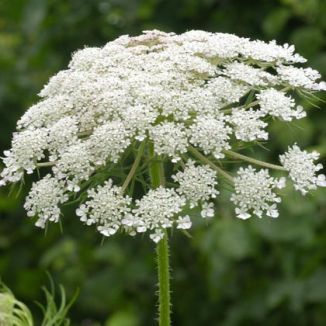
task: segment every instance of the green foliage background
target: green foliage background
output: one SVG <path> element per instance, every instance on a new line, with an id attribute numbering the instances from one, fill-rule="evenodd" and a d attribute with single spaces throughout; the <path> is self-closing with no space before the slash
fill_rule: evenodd
<path id="1" fill-rule="evenodd" d="M 320 190 L 304 198 L 288 189 L 284 198 L 279 220 L 255 219 L 245 222 L 235 219 L 226 194 L 220 198 L 216 217 L 210 223 L 198 222 L 192 232 L 191 240 L 179 233 L 173 234 L 171 259 L 173 268 L 172 293 L 174 308 L 173 325 L 326 325 L 326 216 L 325 191 Z M 307 57 L 311 66 L 319 70 L 326 78 L 326 1 L 320 0 L 144 0 L 0 0 L 0 150 L 8 148 L 16 120 L 37 98 L 38 92 L 51 75 L 66 67 L 72 52 L 85 45 L 100 46 L 122 34 L 136 34 L 145 29 L 159 29 L 178 32 L 194 29 L 235 33 L 242 36 L 295 44 L 298 52 Z M 72 325 L 91 325 L 122 326 L 153 325 L 156 312 L 156 270 L 154 256 L 154 245 L 147 239 L 116 236 L 103 241 L 92 228 L 83 226 L 68 207 L 63 222 L 63 233 L 57 225 L 51 226 L 45 235 L 43 231 L 35 228 L 32 221 L 26 218 L 22 206 L 24 193 L 8 195 L 8 189 L 0 189 L 0 274 L 2 279 L 13 291 L 18 298 L 28 304 L 36 314 L 40 312 L 33 301 L 42 299 L 41 286 L 47 282 L 46 270 L 50 272 L 56 281 L 63 284 L 70 296 L 78 286 L 81 293 L 71 313 Z M 275 161 L 279 152 L 295 141 L 311 149 L 317 149 L 326 157 L 325 110 L 313 108 L 311 104 L 305 103 L 311 117 L 290 126 L 275 123 L 270 128 L 273 145 L 260 155 Z"/>

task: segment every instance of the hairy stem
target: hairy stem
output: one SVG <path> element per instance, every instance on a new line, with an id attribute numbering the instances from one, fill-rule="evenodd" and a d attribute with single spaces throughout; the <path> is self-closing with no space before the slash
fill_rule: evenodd
<path id="1" fill-rule="evenodd" d="M 288 171 L 282 166 L 273 164 L 265 162 L 249 157 L 246 156 L 229 150 L 224 150 L 223 152 L 228 156 L 248 162 L 253 164 L 268 168 L 276 170 L 284 171 Z"/>
<path id="2" fill-rule="evenodd" d="M 212 162 L 205 156 L 198 151 L 198 150 L 191 146 L 189 149 L 189 150 L 192 154 L 194 156 L 198 159 L 203 163 L 208 165 L 219 174 L 225 178 L 230 182 L 233 184 L 233 179 L 231 175 L 230 175 L 221 168 L 216 165 Z"/>
<path id="3" fill-rule="evenodd" d="M 158 268 L 159 292 L 159 326 L 170 326 L 171 321 L 170 320 L 171 309 L 170 296 L 170 291 L 169 258 L 169 253 L 168 236 L 166 230 L 163 239 L 157 244 L 157 248 L 156 250 L 157 254 Z"/>
<path id="4" fill-rule="evenodd" d="M 165 230 L 163 239 L 158 242 L 156 250 L 157 255 L 158 271 L 158 280 L 159 286 L 158 290 L 159 300 L 159 326 L 171 326 L 170 314 L 171 316 L 170 289 L 169 250 L 168 239 L 168 235 Z M 165 182 L 163 163 L 155 159 L 154 149 L 151 143 L 150 148 L 151 163 L 150 166 L 150 172 L 152 187 L 156 188 L 160 186 L 164 186 Z"/>

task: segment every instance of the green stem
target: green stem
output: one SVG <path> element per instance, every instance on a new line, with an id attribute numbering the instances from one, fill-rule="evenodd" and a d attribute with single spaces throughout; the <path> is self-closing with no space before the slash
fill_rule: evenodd
<path id="1" fill-rule="evenodd" d="M 143 141 L 138 149 L 138 152 L 134 162 L 123 184 L 121 188 L 121 192 L 124 193 L 133 177 L 139 165 L 141 158 L 143 154 L 146 142 L 144 141 Z"/>
<path id="2" fill-rule="evenodd" d="M 252 102 L 246 103 L 244 105 L 236 107 L 236 106 L 229 108 L 227 107 L 229 106 L 228 104 L 226 108 L 225 106 L 225 111 L 222 107 L 221 112 L 224 114 L 232 113 L 232 110 L 237 109 L 246 109 L 251 108 L 259 104 L 259 101 L 257 100 Z M 282 92 L 286 92 L 292 88 L 287 86 L 280 90 Z"/>
<path id="3" fill-rule="evenodd" d="M 157 248 L 156 250 L 157 254 L 158 268 L 159 292 L 159 326 L 170 326 L 171 323 L 170 318 L 171 311 L 170 294 L 170 286 L 169 263 L 169 253 L 168 236 L 166 230 L 163 239 L 157 244 Z"/>
<path id="4" fill-rule="evenodd" d="M 198 159 L 203 163 L 208 165 L 214 170 L 224 177 L 233 184 L 233 179 L 231 175 L 230 175 L 222 169 L 209 160 L 209 159 L 198 151 L 198 150 L 191 146 L 189 149 L 189 150 L 192 154 L 194 156 Z"/>
<path id="5" fill-rule="evenodd" d="M 163 239 L 158 242 L 156 250 L 157 255 L 158 271 L 158 277 L 159 287 L 158 291 L 159 295 L 159 326 L 170 326 L 171 322 L 170 318 L 171 312 L 170 293 L 169 254 L 168 235 L 165 230 Z M 164 170 L 163 163 L 156 159 L 155 157 L 153 145 L 151 143 L 150 148 L 150 154 L 151 158 L 150 169 L 151 182 L 154 189 L 160 186 L 164 186 L 165 184 Z"/>
<path id="6" fill-rule="evenodd" d="M 57 164 L 57 161 L 53 161 L 51 162 L 41 162 L 36 164 L 36 167 L 40 168 L 43 167 L 51 167 Z"/>
<path id="7" fill-rule="evenodd" d="M 232 158 L 243 160 L 253 164 L 261 166 L 272 169 L 283 171 L 288 171 L 282 166 L 273 164 L 265 162 L 249 157 L 246 156 L 229 150 L 225 150 L 223 151 L 227 156 L 234 157 Z"/>

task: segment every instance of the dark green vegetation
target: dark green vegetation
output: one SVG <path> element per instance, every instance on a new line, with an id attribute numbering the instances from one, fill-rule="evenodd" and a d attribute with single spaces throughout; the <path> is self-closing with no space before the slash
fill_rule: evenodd
<path id="1" fill-rule="evenodd" d="M 283 200 L 280 219 L 275 220 L 255 218 L 249 221 L 235 220 L 231 206 L 225 198 L 220 197 L 217 216 L 208 226 L 201 220 L 191 232 L 192 240 L 177 232 L 173 235 L 171 243 L 171 264 L 173 268 L 172 297 L 174 304 L 173 325 L 326 325 L 326 216 L 325 191 L 316 191 L 305 198 L 289 189 Z M 37 99 L 36 95 L 49 77 L 66 66 L 73 51 L 86 45 L 99 46 L 123 33 L 138 34 L 141 30 L 155 28 L 167 31 L 182 32 L 189 29 L 202 29 L 210 31 L 232 32 L 243 36 L 296 44 L 297 51 L 309 59 L 309 65 L 319 70 L 326 79 L 326 2 L 322 0 L 237 0 L 144 0 L 0 0 L 0 152 L 8 147 L 17 118 Z M 155 314 L 156 269 L 154 244 L 148 239 L 115 236 L 103 242 L 93 228 L 83 226 L 74 215 L 72 207 L 67 207 L 62 233 L 58 225 L 51 225 L 46 234 L 34 226 L 32 221 L 26 218 L 22 207 L 24 192 L 19 195 L 16 189 L 9 198 L 7 189 L 0 189 L 0 276 L 18 297 L 41 315 L 33 300 L 42 300 L 41 286 L 47 283 L 46 271 L 50 272 L 55 281 L 64 285 L 69 298 L 79 286 L 80 295 L 71 312 L 72 325 L 98 325 L 119 326 L 152 325 Z M 309 109 L 309 117 L 290 126 L 275 122 L 271 129 L 274 148 L 257 154 L 276 162 L 278 153 L 295 141 L 310 150 L 316 149 L 326 156 L 325 111 L 304 103 Z"/>

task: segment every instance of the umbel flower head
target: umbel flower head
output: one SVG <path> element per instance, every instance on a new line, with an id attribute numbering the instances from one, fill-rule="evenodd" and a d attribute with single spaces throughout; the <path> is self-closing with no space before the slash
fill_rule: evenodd
<path id="1" fill-rule="evenodd" d="M 321 75 L 315 70 L 298 66 L 307 60 L 295 53 L 293 46 L 243 38 L 230 34 L 190 31 L 179 35 L 152 30 L 135 37 L 124 35 L 100 48 L 86 48 L 74 53 L 68 68 L 56 74 L 40 92 L 40 101 L 27 110 L 18 122 L 11 149 L 4 152 L 3 162 L 5 166 L 1 174 L 1 185 L 23 181 L 24 173 L 31 174 L 43 166 L 49 173 L 33 184 L 25 204 L 27 215 L 37 217 L 36 225 L 40 227 L 60 220 L 62 204 L 72 199 L 80 204 L 75 213 L 85 225 L 94 225 L 101 234 L 108 237 L 121 230 L 132 235 L 147 232 L 156 243 L 160 240 L 166 228 L 189 229 L 192 224 L 189 211 L 197 210 L 203 218 L 214 217 L 214 207 L 226 181 L 232 188 L 233 193 L 230 198 L 235 206 L 235 215 L 244 220 L 253 215 L 275 217 L 279 215 L 277 206 L 281 200 L 278 190 L 284 186 L 286 177 L 291 178 L 295 189 L 304 194 L 318 186 L 326 186 L 325 176 L 317 172 L 323 167 L 316 163 L 318 152 L 309 153 L 290 143 L 289 150 L 280 156 L 281 165 L 262 162 L 238 153 L 238 149 L 264 141 L 267 147 L 269 139 L 268 127 L 276 118 L 287 123 L 307 116 L 302 106 L 296 105 L 296 94 L 311 97 L 313 92 L 326 90 L 325 83 L 318 81 Z M 165 176 L 160 186 L 150 187 L 148 166 L 159 161 Z M 229 157 L 241 161 L 237 171 L 227 171 Z M 280 170 L 284 176 L 272 176 L 272 169 Z"/>

